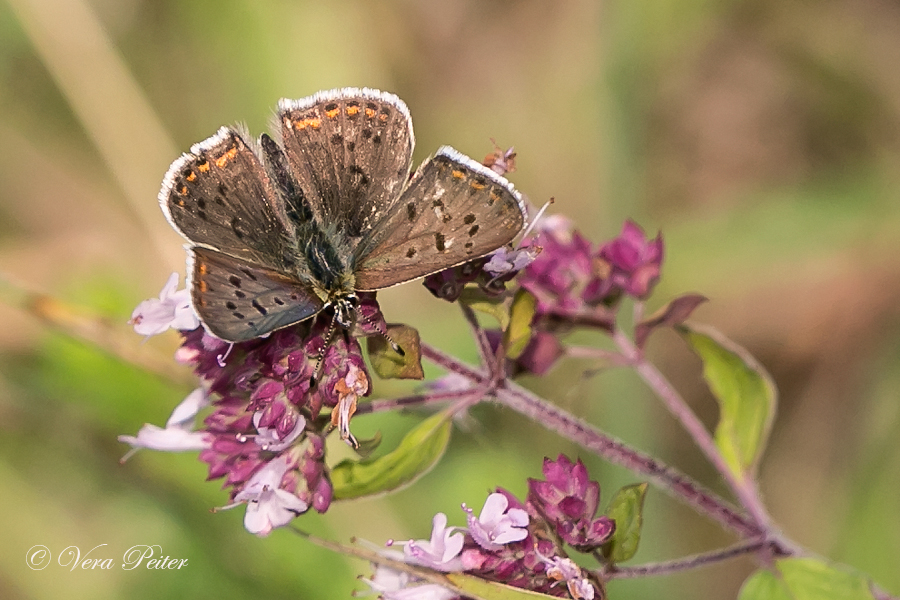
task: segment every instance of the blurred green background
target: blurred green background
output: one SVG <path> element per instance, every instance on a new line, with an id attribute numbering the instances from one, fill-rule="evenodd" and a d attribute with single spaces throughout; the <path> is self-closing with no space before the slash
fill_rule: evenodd
<path id="1" fill-rule="evenodd" d="M 409 104 L 417 131 L 416 163 L 446 143 L 480 160 L 496 143 L 519 151 L 516 185 L 538 205 L 555 196 L 554 211 L 570 216 L 595 241 L 614 236 L 628 216 L 667 239 L 665 273 L 652 308 L 674 294 L 695 290 L 713 300 L 695 314 L 749 348 L 772 372 L 781 390 L 780 411 L 761 473 L 767 505 L 790 537 L 817 552 L 867 571 L 892 592 L 900 594 L 900 244 L 900 68 L 900 4 L 886 0 L 808 2 L 664 0 L 637 2 L 454 0 L 363 2 L 79 0 L 0 0 L 0 270 L 10 281 L 102 315 L 128 336 L 127 318 L 138 301 L 157 294 L 171 270 L 183 271 L 182 243 L 158 210 L 156 195 L 170 161 L 224 124 L 245 122 L 256 136 L 266 130 L 277 100 L 341 86 L 371 86 L 394 92 Z M 366 566 L 314 547 L 283 530 L 260 540 L 242 530 L 242 509 L 212 515 L 227 499 L 194 456 L 141 453 L 123 466 L 117 434 L 133 433 L 145 422 L 161 424 L 189 389 L 56 334 L 19 309 L 0 305 L 0 598 L 347 598 Z M 636 478 L 587 455 L 510 412 L 479 406 L 474 427 L 456 433 L 445 461 L 414 487 L 381 499 L 335 505 L 326 516 L 304 515 L 301 527 L 336 540 L 426 537 L 436 510 L 462 525 L 461 501 L 477 507 L 497 484 L 524 497 L 526 476 L 538 477 L 542 456 L 581 455 L 608 494 Z M 693 445 L 629 372 L 589 373 L 590 363 L 570 361 L 527 386 L 721 490 Z M 661 560 L 730 544 L 733 538 L 655 490 L 650 493 L 643 544 L 634 562 Z M 382 293 L 385 315 L 418 327 L 425 339 L 470 361 L 476 356 L 456 308 L 435 300 L 417 283 Z M 678 576 L 614 583 L 612 598 L 733 598 L 754 563 L 742 559 Z M 119 563 L 128 547 L 158 543 L 167 555 L 190 560 L 182 571 L 27 569 L 24 553 L 38 543 L 58 554 L 69 545 Z M 699 380 L 699 364 L 672 335 L 662 334 L 650 344 L 653 355 L 707 423 L 715 423 L 716 408 Z M 383 431 L 388 447 L 421 417 L 413 415 L 355 419 L 357 435 Z M 173 333 L 144 343 L 131 333 L 127 351 L 166 365 L 178 341 Z M 376 381 L 375 398 L 399 395 L 414 387 Z"/>

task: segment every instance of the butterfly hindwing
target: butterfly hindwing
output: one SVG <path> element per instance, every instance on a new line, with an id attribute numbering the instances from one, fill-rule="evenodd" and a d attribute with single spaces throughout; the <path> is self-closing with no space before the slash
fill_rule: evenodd
<path id="1" fill-rule="evenodd" d="M 222 127 L 217 134 L 192 147 L 190 152 L 174 162 L 165 177 L 159 197 L 162 208 L 173 227 L 193 244 L 214 248 L 224 253 L 261 265 L 285 271 L 284 256 L 291 257 L 285 250 L 291 239 L 284 211 L 273 186 L 258 157 L 236 130 Z"/>
<path id="2" fill-rule="evenodd" d="M 288 162 L 300 189 L 320 222 L 332 226 L 353 243 L 366 234 L 397 199 L 408 178 L 414 141 L 411 119 L 405 104 L 394 95 L 370 89 L 345 88 L 321 93 L 299 101 L 283 100 L 279 103 L 278 125 Z"/>
<path id="3" fill-rule="evenodd" d="M 376 224 L 368 240 L 358 246 L 355 261 L 356 288 L 361 291 L 377 290 L 422 277 L 484 255 L 511 241 L 523 228 L 525 217 L 525 208 L 520 195 L 505 178 L 449 147 L 442 147 L 436 155 L 422 165 L 396 204 L 386 216 Z"/>
<path id="4" fill-rule="evenodd" d="M 324 304 L 309 285 L 286 276 L 276 271 L 205 248 L 195 247 L 188 250 L 188 269 L 193 306 L 208 330 L 221 339 L 233 342 L 247 341 L 306 319 L 322 310 Z"/>

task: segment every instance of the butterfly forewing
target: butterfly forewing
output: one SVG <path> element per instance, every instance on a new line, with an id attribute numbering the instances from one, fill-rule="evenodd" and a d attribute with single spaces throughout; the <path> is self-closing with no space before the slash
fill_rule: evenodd
<path id="1" fill-rule="evenodd" d="M 194 308 L 209 331 L 218 337 L 231 342 L 246 341 L 300 321 L 318 313 L 323 307 L 323 303 L 308 286 L 273 270 L 208 249 L 196 247 L 189 250 L 189 266 L 190 286 Z"/>
<path id="2" fill-rule="evenodd" d="M 290 253 L 284 252 L 290 238 L 276 193 L 259 159 L 237 131 L 223 127 L 216 135 L 191 147 L 191 154 L 185 154 L 172 165 L 166 175 L 159 197 L 163 210 L 174 227 L 193 244 L 215 248 L 227 254 L 261 265 L 281 270 L 285 269 L 285 260 L 290 260 Z"/>
<path id="3" fill-rule="evenodd" d="M 358 246 L 355 261 L 356 288 L 361 291 L 377 290 L 422 277 L 484 255 L 511 241 L 523 228 L 525 217 L 524 206 L 520 195 L 506 179 L 449 147 L 442 147 L 435 156 L 421 166 L 395 206 L 373 229 L 367 242 Z"/>
<path id="4" fill-rule="evenodd" d="M 367 233 L 396 200 L 408 178 L 414 141 L 411 120 L 406 105 L 394 95 L 369 89 L 346 88 L 326 92 L 298 101 L 282 100 L 279 105 L 278 124 L 288 162 L 303 194 L 321 223 L 334 227 L 353 242 Z"/>

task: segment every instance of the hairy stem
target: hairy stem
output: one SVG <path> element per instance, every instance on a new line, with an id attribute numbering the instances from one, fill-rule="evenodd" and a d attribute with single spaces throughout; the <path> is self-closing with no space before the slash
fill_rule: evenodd
<path id="1" fill-rule="evenodd" d="M 744 537 L 758 537 L 763 532 L 752 521 L 726 502 L 687 476 L 647 455 L 634 449 L 516 384 L 505 379 L 493 392 L 497 401 L 568 439 L 572 440 L 607 460 L 647 477 L 657 485 L 704 514 Z M 481 383 L 488 382 L 489 376 L 428 345 L 422 344 L 423 356 L 442 367 Z"/>
<path id="2" fill-rule="evenodd" d="M 624 356 L 629 358 L 632 366 L 641 378 L 662 401 L 668 410 L 681 424 L 710 462 L 722 476 L 743 507 L 761 530 L 772 531 L 772 523 L 762 503 L 754 481 L 751 477 L 740 477 L 730 469 L 718 448 L 711 434 L 671 384 L 654 365 L 646 360 L 642 353 L 627 336 L 617 330 L 613 335 L 613 339 Z"/>
<path id="3" fill-rule="evenodd" d="M 669 561 L 626 567 L 614 566 L 600 576 L 606 579 L 621 579 L 663 575 L 691 569 L 710 564 L 716 563 L 742 555 L 758 551 L 770 545 L 769 540 L 758 539 L 748 540 L 726 548 Z"/>

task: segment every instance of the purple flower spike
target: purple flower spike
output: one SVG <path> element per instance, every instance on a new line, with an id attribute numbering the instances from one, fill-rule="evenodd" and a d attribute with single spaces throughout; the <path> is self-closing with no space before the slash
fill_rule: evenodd
<path id="1" fill-rule="evenodd" d="M 592 245 L 576 231 L 568 234 L 555 230 L 550 230 L 539 235 L 535 243 L 543 249 L 533 262 L 526 267 L 520 280 L 521 285 L 538 299 L 537 314 L 542 315 L 552 312 L 554 308 L 573 309 L 581 308 L 581 292 L 592 277 Z"/>
<path id="2" fill-rule="evenodd" d="M 608 278 L 612 286 L 635 298 L 644 299 L 649 295 L 659 278 L 663 254 L 663 243 L 661 233 L 654 240 L 648 240 L 642 229 L 632 221 L 627 220 L 620 235 L 603 246 L 598 253 L 598 258 L 609 266 L 610 272 Z"/>
<path id="3" fill-rule="evenodd" d="M 555 527 L 562 540 L 581 551 L 590 551 L 596 549 L 608 540 L 614 531 L 615 522 L 605 516 L 594 518 L 598 508 L 600 493 L 599 483 L 589 480 L 586 468 L 580 460 L 573 464 L 566 456 L 561 454 L 556 461 L 544 459 L 543 471 L 546 481 L 529 479 L 529 492 L 527 506 L 531 513 L 542 516 Z"/>

